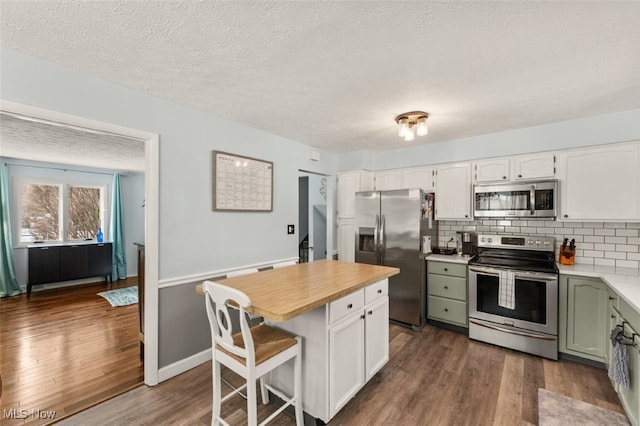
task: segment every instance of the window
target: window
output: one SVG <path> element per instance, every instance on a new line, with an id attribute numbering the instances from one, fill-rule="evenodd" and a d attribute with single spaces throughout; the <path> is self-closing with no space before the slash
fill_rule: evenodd
<path id="1" fill-rule="evenodd" d="M 22 211 L 21 220 L 20 242 L 49 241 L 53 241 L 60 240 L 60 213 L 61 185 L 51 185 L 24 183 L 21 186 Z"/>
<path id="2" fill-rule="evenodd" d="M 98 186 L 20 181 L 19 186 L 19 218 L 20 224 L 19 243 L 27 243 L 39 241 L 72 241 L 94 239 L 99 227 L 105 234 L 104 217 L 104 203 L 106 186 Z"/>

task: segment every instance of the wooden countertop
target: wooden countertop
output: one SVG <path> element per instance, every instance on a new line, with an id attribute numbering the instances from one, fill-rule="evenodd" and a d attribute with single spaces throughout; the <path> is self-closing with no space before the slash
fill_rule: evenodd
<path id="1" fill-rule="evenodd" d="M 366 264 L 345 262 L 334 260 L 321 260 L 230 278 L 217 281 L 223 284 L 241 290 L 251 299 L 251 305 L 246 311 L 275 321 L 282 322 L 338 299 L 343 296 L 371 284 L 399 273 L 399 268 Z M 199 294 L 204 294 L 201 284 L 197 284 L 196 290 Z"/>

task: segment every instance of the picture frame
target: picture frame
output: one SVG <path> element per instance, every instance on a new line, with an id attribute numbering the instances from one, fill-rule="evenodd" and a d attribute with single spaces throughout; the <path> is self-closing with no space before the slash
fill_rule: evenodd
<path id="1" fill-rule="evenodd" d="M 273 212 L 273 166 L 272 162 L 225 152 L 213 150 L 213 211 L 243 212 Z"/>

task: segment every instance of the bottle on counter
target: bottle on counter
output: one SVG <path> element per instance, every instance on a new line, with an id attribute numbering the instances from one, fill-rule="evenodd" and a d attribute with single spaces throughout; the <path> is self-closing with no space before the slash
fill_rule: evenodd
<path id="1" fill-rule="evenodd" d="M 101 230 L 101 228 L 99 228 L 97 234 L 96 233 L 96 238 L 97 242 L 102 243 L 103 241 L 103 234 Z"/>

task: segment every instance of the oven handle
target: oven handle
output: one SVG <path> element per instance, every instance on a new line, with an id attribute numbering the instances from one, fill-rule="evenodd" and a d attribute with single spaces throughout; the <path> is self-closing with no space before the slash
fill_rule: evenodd
<path id="1" fill-rule="evenodd" d="M 497 325 L 489 324 L 470 318 L 468 321 L 477 325 L 496 330 L 512 334 L 520 335 L 524 336 L 538 339 L 543 340 L 554 341 L 558 338 L 554 336 L 547 336 L 539 334 L 526 332 L 498 326 Z"/>
<path id="2" fill-rule="evenodd" d="M 550 274 L 535 272 L 519 271 L 515 271 L 515 278 L 534 279 L 544 281 L 556 281 L 558 277 L 554 274 Z M 498 276 L 503 269 L 498 269 L 486 267 L 473 266 L 469 266 L 469 272 L 473 272 L 491 275 Z"/>

